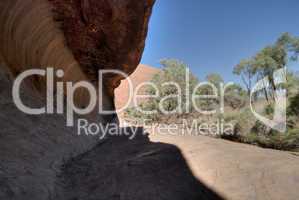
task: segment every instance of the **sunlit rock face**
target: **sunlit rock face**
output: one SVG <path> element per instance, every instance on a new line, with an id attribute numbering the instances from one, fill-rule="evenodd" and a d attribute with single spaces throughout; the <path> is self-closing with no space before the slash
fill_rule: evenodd
<path id="1" fill-rule="evenodd" d="M 101 69 L 115 69 L 123 71 L 127 74 L 131 74 L 136 68 L 140 61 L 144 47 L 148 23 L 154 1 L 152 0 L 132 0 L 126 1 L 112 0 L 76 0 L 72 1 L 62 0 L 48 0 L 54 5 L 55 15 L 55 20 L 62 25 L 62 29 L 66 38 L 67 44 L 73 53 L 75 58 L 80 64 L 82 70 L 91 81 L 98 81 L 98 75 L 97 71 Z M 107 74 L 104 79 L 104 83 L 110 95 L 113 95 L 113 91 L 120 84 L 120 80 L 124 78 L 119 75 L 113 74 Z"/>
<path id="2" fill-rule="evenodd" d="M 98 71 L 106 69 L 111 70 L 119 70 L 129 75 L 135 70 L 140 61 L 144 48 L 148 24 L 154 2 L 154 0 L 39 0 L 2 0 L 0 3 L 0 54 L 2 54 L 3 60 L 13 76 L 17 76 L 22 72 L 29 68 L 40 68 L 53 67 L 56 69 L 64 69 L 65 75 L 61 80 L 76 82 L 84 80 L 89 81 L 97 85 L 98 78 Z M 121 79 L 125 79 L 120 74 L 104 74 L 104 79 L 101 83 L 103 86 L 103 105 L 105 110 L 114 110 L 114 90 L 120 83 Z M 89 102 L 89 96 L 84 90 L 78 90 L 76 97 L 76 103 L 83 107 Z M 38 77 L 31 81 L 39 89 L 45 90 L 44 86 L 45 79 Z"/>
<path id="3" fill-rule="evenodd" d="M 125 110 L 127 108 L 131 107 L 138 106 L 142 98 L 140 99 L 137 98 L 137 105 L 135 105 L 134 99 L 135 95 L 133 94 L 137 93 L 138 95 L 143 94 L 146 92 L 146 86 L 140 87 L 143 84 L 152 80 L 154 76 L 160 72 L 161 72 L 161 70 L 157 68 L 142 64 L 140 64 L 134 72 L 134 73 L 130 75 L 130 79 L 122 80 L 121 85 L 116 89 L 115 90 L 115 105 L 119 115 L 121 116 Z"/>

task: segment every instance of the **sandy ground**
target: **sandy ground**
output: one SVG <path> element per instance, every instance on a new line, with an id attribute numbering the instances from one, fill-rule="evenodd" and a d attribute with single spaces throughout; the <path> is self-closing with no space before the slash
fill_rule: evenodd
<path id="1" fill-rule="evenodd" d="M 299 200 L 299 155 L 289 152 L 285 152 L 259 148 L 254 146 L 230 142 L 228 141 L 202 136 L 174 136 L 151 133 L 150 137 L 153 142 L 161 142 L 173 144 L 180 148 L 184 156 L 196 177 L 227 199 L 238 200 Z"/>
<path id="2" fill-rule="evenodd" d="M 230 142 L 229 141 L 202 136 L 179 136 L 180 133 L 173 135 L 157 134 L 157 131 L 148 130 L 150 137 L 153 142 L 161 142 L 175 145 L 181 150 L 191 169 L 196 177 L 226 198 L 230 200 L 299 200 L 299 154 L 292 153 L 259 148 L 254 146 Z M 132 76 L 134 85 L 150 80 L 153 74 L 157 73 L 157 69 L 150 67 L 141 65 Z M 124 81 L 121 86 L 116 92 L 116 105 L 122 105 L 128 97 L 124 88 L 128 88 L 128 84 Z"/>

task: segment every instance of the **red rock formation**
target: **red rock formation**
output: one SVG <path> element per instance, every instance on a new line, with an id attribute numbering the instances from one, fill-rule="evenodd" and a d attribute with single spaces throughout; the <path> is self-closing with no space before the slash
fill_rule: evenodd
<path id="1" fill-rule="evenodd" d="M 11 92 L 12 83 L 1 66 L 0 71 L 0 193 L 0 199 L 25 200 L 48 200 L 52 199 L 63 200 L 92 200 L 97 199 L 104 200 L 149 200 L 154 199 L 158 200 L 167 199 L 176 200 L 219 199 L 217 195 L 194 178 L 181 153 L 176 147 L 165 144 L 151 143 L 144 131 L 140 130 L 133 141 L 120 129 L 108 130 L 113 132 L 111 136 L 105 130 L 94 136 L 88 136 L 84 134 L 76 135 L 76 128 L 66 128 L 65 123 L 66 115 L 51 115 L 45 114 L 38 116 L 27 115 L 19 110 L 13 102 Z M 52 67 L 65 70 L 65 76 L 61 81 L 75 82 L 83 80 L 94 81 L 98 79 L 97 71 L 103 69 L 119 69 L 127 73 L 132 73 L 139 63 L 144 46 L 147 29 L 147 25 L 154 0 L 19 0 L 0 0 L 0 57 L 11 74 L 15 76 L 29 68 L 41 68 Z M 113 92 L 122 77 L 112 75 L 105 77 L 105 106 L 113 109 Z M 23 102 L 34 107 L 39 107 L 44 101 L 39 97 L 40 91 L 33 91 L 24 84 L 22 94 Z M 41 87 L 45 81 L 41 79 L 37 79 L 37 85 Z M 103 124 L 103 120 L 99 120 L 93 116 L 92 121 Z M 96 137 L 106 135 L 105 140 L 98 141 Z M 86 95 L 82 92 L 78 99 L 87 99 Z M 129 130 L 129 134 L 135 134 L 133 130 Z M 57 14 L 52 14 L 53 8 Z"/>
<path id="2" fill-rule="evenodd" d="M 56 69 L 64 69 L 65 75 L 61 81 L 69 81 L 76 82 L 84 80 L 94 82 L 98 80 L 98 70 L 105 69 L 115 69 L 130 74 L 135 70 L 140 61 L 144 46 L 147 33 L 147 28 L 154 0 L 43 0 L 1 0 L 0 7 L 0 49 L 5 65 L 10 69 L 11 73 L 15 76 L 29 68 L 40 68 L 53 67 Z M 114 74 L 107 74 L 104 78 L 104 83 L 103 100 L 107 110 L 113 109 L 114 89 L 120 84 L 121 76 Z M 77 93 L 76 102 L 83 107 L 89 99 L 84 90 Z M 44 80 L 40 78 L 35 81 L 35 86 L 39 87 L 44 84 Z"/>
<path id="3" fill-rule="evenodd" d="M 155 74 L 157 74 L 160 70 L 156 68 L 140 64 L 135 71 L 129 78 L 132 83 L 133 88 L 134 92 L 139 85 L 143 83 L 151 80 Z M 121 84 L 115 91 L 115 101 L 116 109 L 121 109 L 128 104 L 129 106 L 133 106 L 133 99 L 130 99 L 129 93 L 130 89 L 129 83 L 128 80 L 122 80 Z M 143 92 L 145 88 L 144 87 L 140 89 L 140 94 Z"/>
<path id="4" fill-rule="evenodd" d="M 69 47 L 73 53 L 76 59 L 80 64 L 82 69 L 90 80 L 97 81 L 98 77 L 97 71 L 101 69 L 116 69 L 124 72 L 129 75 L 133 72 L 139 63 L 141 58 L 145 43 L 145 38 L 147 34 L 147 26 L 154 0 L 138 0 L 122 1 L 100 0 L 75 0 L 71 1 L 63 0 L 49 0 L 55 7 L 56 15 L 55 17 L 58 22 L 62 21 L 62 27 Z M 112 74 L 104 77 L 105 85 L 109 91 L 109 94 L 112 95 L 115 88 L 119 86 L 122 77 L 118 75 Z"/>

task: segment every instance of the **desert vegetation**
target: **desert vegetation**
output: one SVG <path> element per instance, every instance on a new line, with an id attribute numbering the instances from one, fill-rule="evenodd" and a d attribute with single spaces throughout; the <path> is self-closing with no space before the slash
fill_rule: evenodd
<path id="1" fill-rule="evenodd" d="M 213 123 L 220 121 L 223 123 L 229 123 L 233 125 L 233 130 L 225 133 L 217 134 L 206 133 L 209 135 L 238 142 L 248 143 L 267 148 L 271 148 L 280 150 L 299 151 L 299 76 L 297 72 L 286 67 L 291 63 L 297 61 L 299 52 L 299 37 L 292 36 L 288 33 L 284 33 L 279 37 L 275 43 L 267 46 L 251 57 L 240 61 L 233 69 L 232 73 L 240 77 L 241 83 L 225 84 L 221 74 L 213 73 L 209 74 L 204 80 L 200 80 L 188 69 L 187 65 L 180 61 L 175 59 L 165 59 L 161 61 L 162 68 L 161 72 L 155 75 L 150 82 L 154 85 L 147 85 L 144 93 L 150 97 L 145 100 L 139 102 L 138 106 L 132 107 L 126 110 L 125 117 L 129 120 L 136 122 L 157 123 L 183 123 L 179 120 L 185 119 L 188 123 L 188 126 L 194 126 L 194 118 L 198 124 L 209 123 Z M 286 131 L 282 132 L 276 130 L 268 127 L 257 119 L 252 112 L 251 105 L 256 112 L 269 119 L 272 119 L 275 113 L 275 106 L 278 100 L 278 94 L 286 90 L 287 104 L 287 108 Z M 283 74 L 286 81 L 277 85 L 276 81 L 275 72 L 280 69 L 285 69 Z M 251 90 L 260 80 L 264 80 L 262 83 L 267 85 L 256 92 Z M 200 95 L 207 98 L 199 98 L 193 99 L 193 95 Z M 202 112 L 197 112 L 200 107 Z M 184 92 L 180 91 L 182 87 Z"/>

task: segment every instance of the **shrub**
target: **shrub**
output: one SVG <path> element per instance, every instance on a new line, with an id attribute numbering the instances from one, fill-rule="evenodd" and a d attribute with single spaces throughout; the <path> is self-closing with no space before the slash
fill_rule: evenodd
<path id="1" fill-rule="evenodd" d="M 125 118 L 133 120 L 137 122 L 149 122 L 156 121 L 158 117 L 157 115 L 153 114 L 149 115 L 139 111 L 135 108 L 128 108 L 125 112 Z M 145 107 L 150 104 L 141 104 L 140 107 L 144 110 L 146 110 L 147 109 L 143 107 L 145 106 Z"/>
<path id="2" fill-rule="evenodd" d="M 274 112 L 274 108 L 273 104 L 270 104 L 266 105 L 266 106 L 264 110 L 265 114 L 268 115 L 272 115 Z"/>
<path id="3" fill-rule="evenodd" d="M 233 112 L 225 113 L 223 117 L 225 123 L 230 123 L 234 125 L 234 129 L 233 133 L 220 135 L 221 138 L 233 141 L 239 142 L 243 142 L 243 138 L 246 138 L 247 136 L 251 131 L 251 130 L 255 123 L 255 119 L 250 110 L 251 109 L 245 108 L 240 111 L 236 112 Z"/>
<path id="4" fill-rule="evenodd" d="M 184 109 L 186 109 L 187 102 L 192 100 L 186 98 L 191 95 L 198 81 L 192 73 L 187 70 L 187 66 L 183 63 L 177 60 L 169 59 L 171 60 L 162 60 L 161 62 L 163 69 L 160 73 L 156 74 L 151 81 L 157 88 L 159 92 L 159 97 L 155 98 L 148 99 L 143 102 L 139 105 L 142 110 L 147 111 L 157 111 L 158 113 L 154 115 L 147 115 L 137 111 L 135 108 L 131 108 L 126 111 L 129 117 L 145 119 L 157 120 L 164 116 L 159 107 L 159 104 L 163 98 L 162 105 L 163 109 L 169 112 L 175 111 L 178 106 L 182 107 L 182 112 L 186 113 Z M 179 105 L 179 100 L 175 96 L 179 95 L 178 89 L 174 84 L 163 85 L 167 82 L 176 83 L 180 88 L 182 92 L 181 96 L 178 97 L 182 99 L 181 105 Z M 155 95 L 157 91 L 153 87 L 148 87 L 146 90 L 146 94 Z M 186 95 L 185 88 L 187 87 L 186 82 L 186 76 L 189 72 L 189 91 L 190 95 Z M 188 110 L 193 110 L 191 103 Z M 169 97 L 173 94 L 173 98 Z"/>
<path id="5" fill-rule="evenodd" d="M 265 148 L 270 148 L 280 150 L 295 151 L 299 151 L 299 129 L 294 129 L 292 130 L 291 130 L 286 133 L 272 133 L 274 134 L 268 136 L 262 135 L 258 135 L 254 133 L 249 134 L 245 139 L 244 137 L 244 142 L 257 145 L 262 147 Z"/>
<path id="6" fill-rule="evenodd" d="M 232 94 L 230 95 L 225 97 L 225 101 L 230 107 L 234 109 L 238 109 L 243 108 L 246 104 L 246 98 L 244 98 L 244 97 L 237 94 Z"/>
<path id="7" fill-rule="evenodd" d="M 244 107 L 245 107 L 247 100 L 248 97 L 245 91 L 238 85 L 235 85 L 235 84 L 228 87 L 225 92 L 225 98 L 224 96 L 225 103 L 229 105 L 231 108 L 236 109 L 240 109 Z"/>
<path id="8" fill-rule="evenodd" d="M 160 93 L 160 97 L 156 99 L 159 102 L 164 98 L 170 95 L 178 95 L 178 89 L 173 85 L 163 85 L 164 83 L 169 82 L 176 83 L 181 89 L 182 93 L 180 97 L 182 99 L 181 106 L 184 114 L 187 102 L 192 100 L 187 98 L 186 94 L 185 89 L 189 84 L 189 97 L 191 97 L 193 90 L 198 82 L 197 78 L 188 70 L 187 65 L 177 60 L 171 59 L 166 59 L 161 61 L 162 67 L 163 65 L 163 70 L 154 77 L 152 81 L 157 87 Z M 163 101 L 163 108 L 167 111 L 172 111 L 176 109 L 179 103 L 177 98 L 169 98 L 165 101 Z M 187 83 L 186 77 L 188 72 L 189 82 Z M 151 94 L 153 94 L 153 91 L 147 91 Z M 190 104 L 190 110 L 192 110 L 192 104 Z"/>
<path id="9" fill-rule="evenodd" d="M 288 114 L 291 115 L 299 116 L 299 93 L 293 97 L 291 97 L 289 101 L 290 101 L 290 104 L 288 108 Z"/>
<path id="10" fill-rule="evenodd" d="M 245 136 L 249 134 L 254 126 L 255 126 L 256 120 L 252 113 L 250 109 L 246 108 L 247 109 L 243 109 L 240 111 L 240 115 L 238 117 L 235 127 L 235 134 L 242 135 L 240 136 Z"/>
<path id="11" fill-rule="evenodd" d="M 271 128 L 268 127 L 259 121 L 257 120 L 254 125 L 251 129 L 251 132 L 257 135 L 262 136 L 266 136 L 270 134 L 271 132 Z"/>

